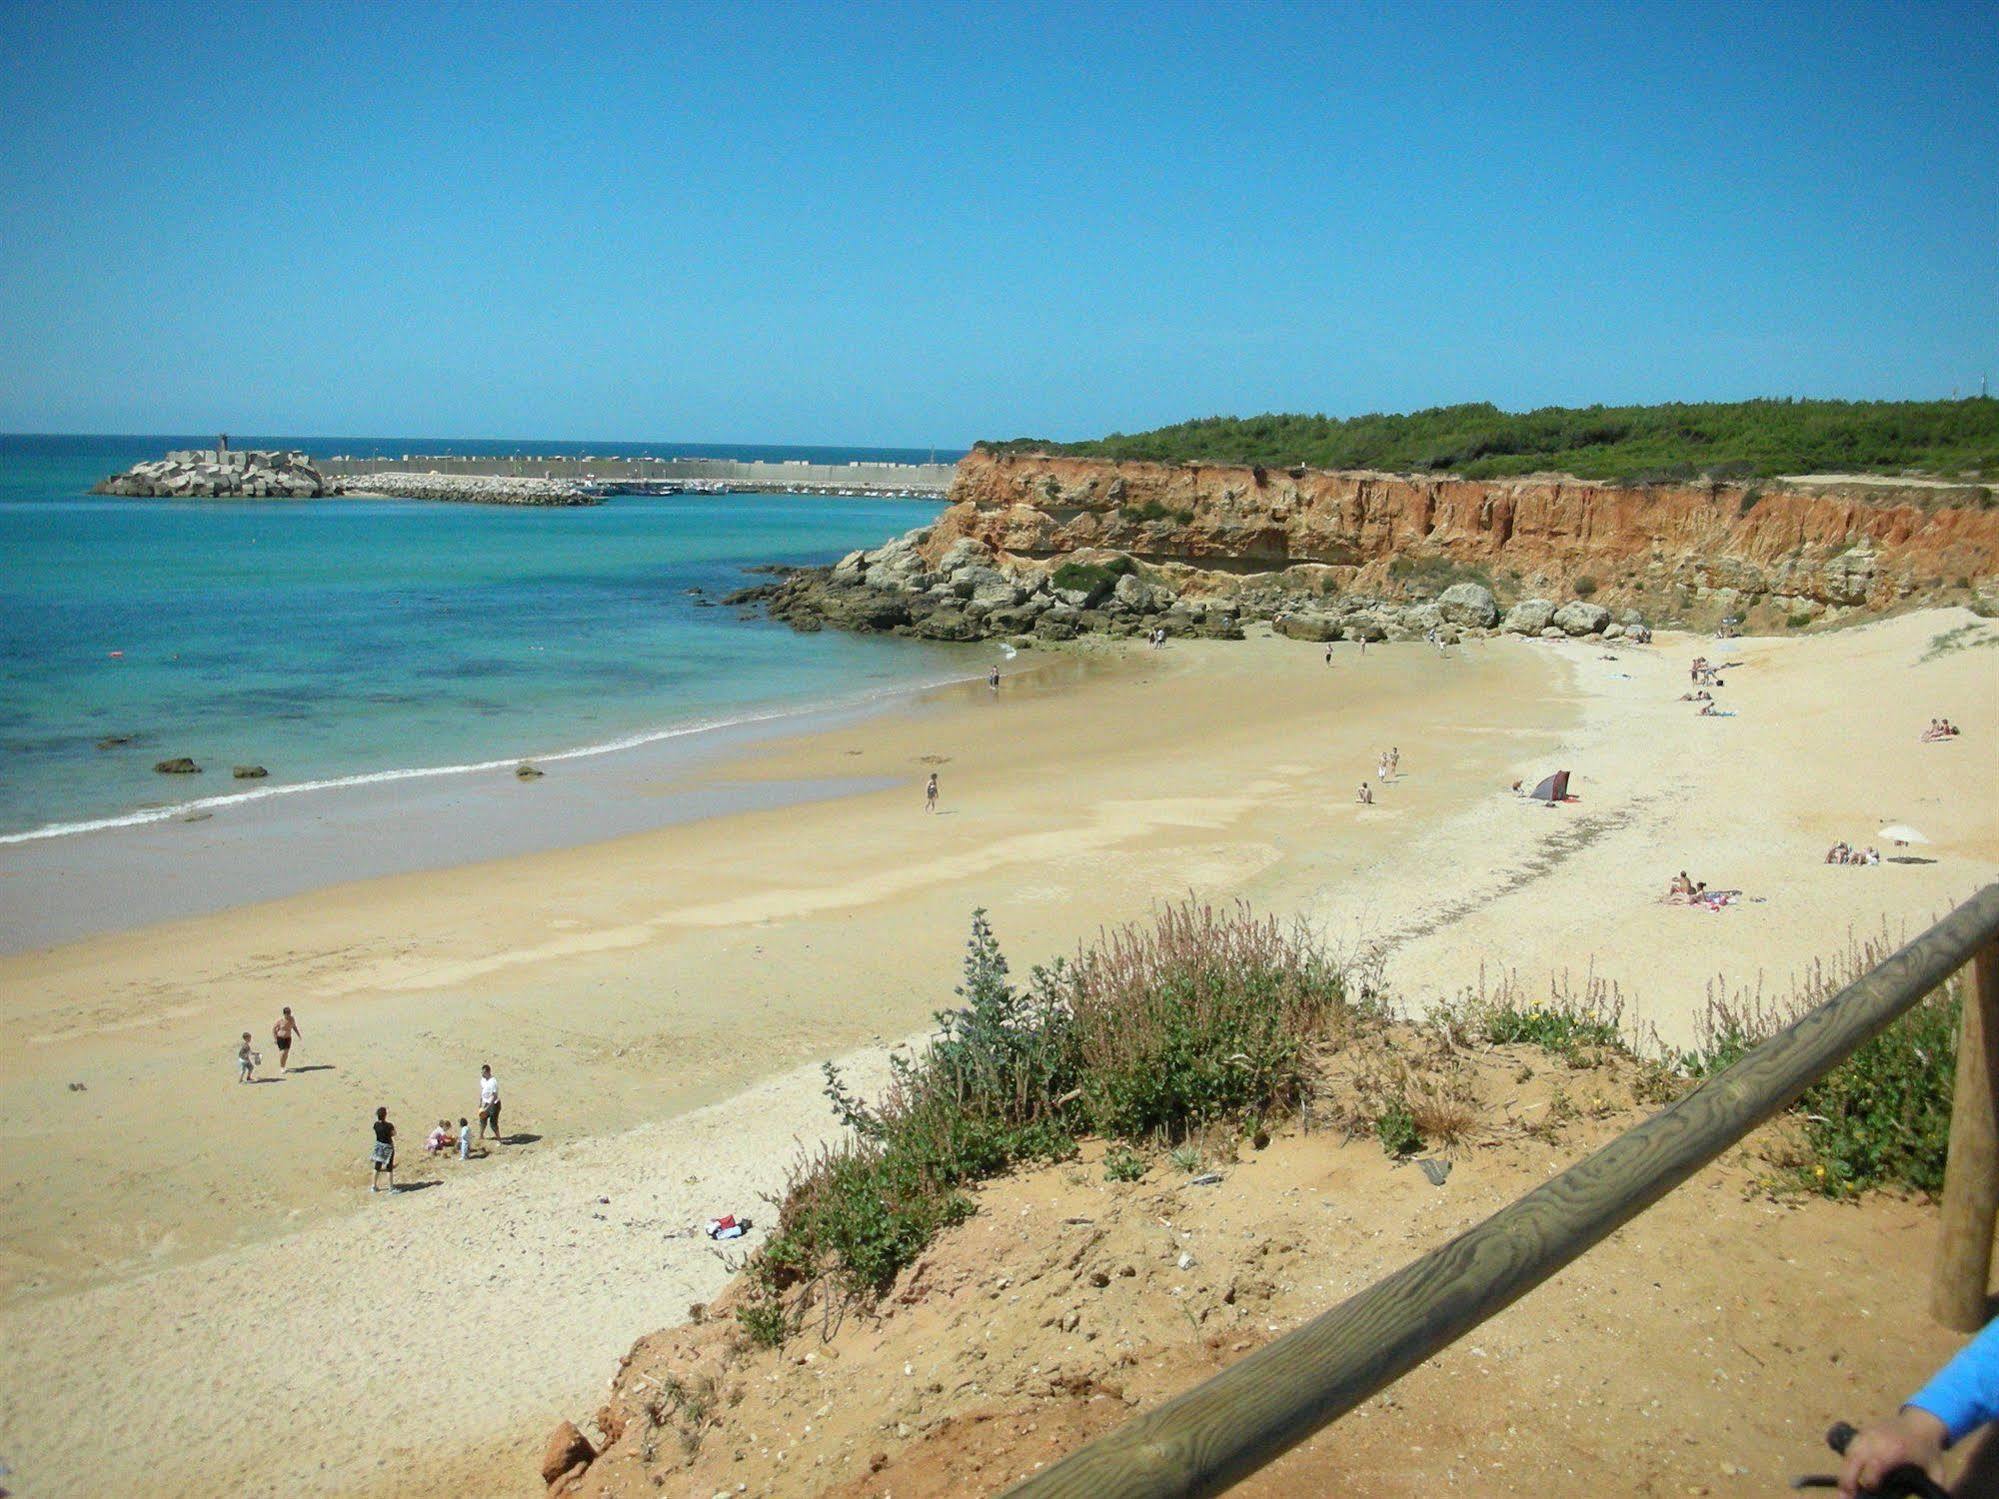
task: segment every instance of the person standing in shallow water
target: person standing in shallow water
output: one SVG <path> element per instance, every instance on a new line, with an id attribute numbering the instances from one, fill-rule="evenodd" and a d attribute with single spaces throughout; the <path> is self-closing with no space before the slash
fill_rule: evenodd
<path id="1" fill-rule="evenodd" d="M 989 671 L 988 680 L 989 689 L 996 694 L 1000 684 L 1000 671 L 998 666 L 994 664 Z"/>
<path id="2" fill-rule="evenodd" d="M 939 792 L 938 775 L 933 771 L 928 778 L 925 794 L 925 813 L 934 813 L 936 810 Z"/>
<path id="3" fill-rule="evenodd" d="M 281 1072 L 288 1071 L 288 1054 L 295 1038 L 302 1035 L 302 1029 L 297 1023 L 289 1006 L 284 1006 L 280 1017 L 274 1026 L 273 1035 L 279 1058 Z"/>
<path id="4" fill-rule="evenodd" d="M 387 1173 L 390 1189 L 394 1190 L 393 1176 L 395 1149 L 394 1144 L 395 1126 L 388 1121 L 388 1109 L 384 1106 L 377 1108 L 373 1124 L 374 1138 L 372 1157 L 373 1176 L 371 1180 L 371 1192 L 380 1190 L 380 1177 Z"/>

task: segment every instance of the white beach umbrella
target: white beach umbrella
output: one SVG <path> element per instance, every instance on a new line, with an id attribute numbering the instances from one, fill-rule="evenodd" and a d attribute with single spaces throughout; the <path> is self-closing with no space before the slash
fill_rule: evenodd
<path id="1" fill-rule="evenodd" d="M 1914 844 L 1927 845 L 1932 841 L 1918 831 L 1905 825 L 1892 825 L 1879 829 L 1877 836 L 1900 845 Z"/>

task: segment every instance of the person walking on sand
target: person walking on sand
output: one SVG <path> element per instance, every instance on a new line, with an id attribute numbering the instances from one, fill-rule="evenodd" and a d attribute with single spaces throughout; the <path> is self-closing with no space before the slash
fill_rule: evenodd
<path id="1" fill-rule="evenodd" d="M 928 778 L 925 793 L 925 813 L 936 813 L 939 792 L 938 775 L 933 771 Z"/>
<path id="2" fill-rule="evenodd" d="M 239 1073 L 239 1083 L 248 1083 L 253 1081 L 253 1073 L 260 1060 L 259 1054 L 253 1050 L 251 1033 L 243 1032 L 237 1054 Z"/>
<path id="3" fill-rule="evenodd" d="M 1399 746 L 1392 746 L 1388 756 L 1390 775 L 1399 780 Z"/>
<path id="4" fill-rule="evenodd" d="M 273 1035 L 279 1058 L 281 1073 L 288 1070 L 288 1054 L 295 1039 L 302 1035 L 302 1029 L 297 1023 L 289 1006 L 283 1006 L 281 1015 L 273 1027 Z"/>
<path id="5" fill-rule="evenodd" d="M 990 668 L 988 676 L 988 684 L 990 691 L 996 694 L 1000 684 L 1000 670 L 996 663 Z"/>
<path id="6" fill-rule="evenodd" d="M 1328 640 L 1325 650 L 1325 664 L 1329 667 L 1333 665 L 1334 655 L 1332 643 Z"/>
<path id="7" fill-rule="evenodd" d="M 394 1190 L 395 1138 L 396 1128 L 388 1119 L 388 1109 L 384 1106 L 377 1108 L 373 1125 L 375 1139 L 372 1154 L 371 1192 L 380 1191 L 380 1177 L 387 1173 L 390 1189 Z"/>
<path id="8" fill-rule="evenodd" d="M 490 1124 L 495 1143 L 504 1143 L 501 1137 L 500 1124 L 501 1103 L 498 1085 L 488 1064 L 482 1064 L 479 1086 L 480 1103 L 479 1108 L 480 1131 L 479 1138 L 483 1141 Z"/>

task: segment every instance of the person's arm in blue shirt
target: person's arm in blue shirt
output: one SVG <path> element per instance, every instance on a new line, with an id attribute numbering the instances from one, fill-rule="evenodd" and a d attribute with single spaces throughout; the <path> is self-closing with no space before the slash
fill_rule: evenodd
<path id="1" fill-rule="evenodd" d="M 1887 1473 L 1902 1465 L 1914 1465 L 1940 1483 L 1943 1450 L 1999 1416 L 1999 1321 L 1990 1324 L 1893 1417 L 1866 1427 L 1848 1444 L 1838 1490 L 1848 1498 L 1877 1486 Z"/>
<path id="2" fill-rule="evenodd" d="M 1999 1321 L 1992 1322 L 1932 1378 L 1907 1404 L 1930 1413 L 1942 1421 L 1947 1433 L 1946 1446 L 1953 1445 L 1984 1424 L 1999 1418 Z"/>

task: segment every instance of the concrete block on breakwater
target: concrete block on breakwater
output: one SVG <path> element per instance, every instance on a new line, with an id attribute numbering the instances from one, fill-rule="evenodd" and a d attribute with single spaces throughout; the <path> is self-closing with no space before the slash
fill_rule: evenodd
<path id="1" fill-rule="evenodd" d="M 343 478 L 349 492 L 375 488 L 374 480 L 384 473 L 570 481 L 594 493 L 641 492 L 726 492 L 737 490 L 790 493 L 943 496 L 951 485 L 956 465 L 883 463 L 818 464 L 799 461 L 752 461 L 700 458 L 561 456 L 472 457 L 456 455 L 405 455 L 394 458 L 358 458 L 338 455 L 318 460 L 325 473 Z"/>
<path id="2" fill-rule="evenodd" d="M 538 506 L 579 506 L 599 504 L 603 499 L 575 481 L 508 476 L 389 471 L 336 479 L 341 493 L 446 502 Z"/>

